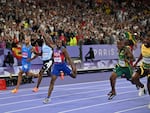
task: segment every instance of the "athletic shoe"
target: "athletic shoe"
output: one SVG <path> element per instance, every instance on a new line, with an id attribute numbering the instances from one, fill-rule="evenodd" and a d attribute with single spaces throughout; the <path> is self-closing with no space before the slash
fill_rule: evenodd
<path id="1" fill-rule="evenodd" d="M 110 96 L 112 93 L 112 91 L 111 91 L 106 95 Z"/>
<path id="2" fill-rule="evenodd" d="M 60 71 L 60 79 L 63 80 L 64 80 L 64 72 L 62 71 Z"/>
<path id="3" fill-rule="evenodd" d="M 108 100 L 109 100 L 113 99 L 116 95 L 117 94 L 111 93 L 108 98 Z"/>
<path id="4" fill-rule="evenodd" d="M 34 92 L 38 92 L 39 89 L 36 87 L 34 87 L 32 91 Z"/>
<path id="5" fill-rule="evenodd" d="M 139 92 L 138 95 L 141 96 L 145 95 L 146 93 L 145 87 L 141 88 L 139 88 Z"/>
<path id="6" fill-rule="evenodd" d="M 50 98 L 45 98 L 43 102 L 45 104 L 49 103 L 51 100 Z"/>
<path id="7" fill-rule="evenodd" d="M 109 100 L 114 99 L 112 98 L 116 96 L 116 93 L 112 92 L 111 90 L 107 95 L 109 96 L 108 99 Z"/>
<path id="8" fill-rule="evenodd" d="M 17 90 L 16 88 L 12 90 L 11 93 L 15 93 L 14 94 L 18 92 L 18 88 Z"/>

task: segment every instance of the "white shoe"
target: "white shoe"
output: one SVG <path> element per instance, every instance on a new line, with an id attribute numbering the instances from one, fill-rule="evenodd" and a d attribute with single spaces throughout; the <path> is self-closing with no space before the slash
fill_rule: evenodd
<path id="1" fill-rule="evenodd" d="M 145 95 L 146 94 L 146 90 L 144 86 L 143 88 L 139 88 L 139 92 L 138 95 L 141 96 Z"/>
<path id="2" fill-rule="evenodd" d="M 51 100 L 50 98 L 45 98 L 43 102 L 45 104 L 49 103 Z"/>

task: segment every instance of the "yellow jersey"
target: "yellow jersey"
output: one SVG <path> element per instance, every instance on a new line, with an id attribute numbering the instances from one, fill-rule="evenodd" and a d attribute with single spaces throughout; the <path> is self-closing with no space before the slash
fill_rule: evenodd
<path id="1" fill-rule="evenodd" d="M 150 47 L 147 48 L 144 44 L 142 44 L 141 51 L 143 57 L 142 61 L 142 65 L 144 69 L 149 69 L 150 67 Z"/>

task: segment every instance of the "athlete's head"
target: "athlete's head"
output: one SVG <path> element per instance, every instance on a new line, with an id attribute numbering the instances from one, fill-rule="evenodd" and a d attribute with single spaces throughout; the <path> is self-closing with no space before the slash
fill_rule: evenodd
<path id="1" fill-rule="evenodd" d="M 25 44 L 28 45 L 30 44 L 30 36 L 26 36 L 28 37 L 25 37 Z"/>
<path id="2" fill-rule="evenodd" d="M 62 44 L 62 40 L 58 39 L 57 38 L 56 43 L 57 47 L 60 48 L 61 48 Z"/>
<path id="3" fill-rule="evenodd" d="M 144 40 L 144 44 L 146 47 L 150 47 L 150 32 L 148 32 Z"/>
<path id="4" fill-rule="evenodd" d="M 118 49 L 122 49 L 125 45 L 126 41 L 125 39 L 118 39 L 117 42 L 117 47 Z"/>

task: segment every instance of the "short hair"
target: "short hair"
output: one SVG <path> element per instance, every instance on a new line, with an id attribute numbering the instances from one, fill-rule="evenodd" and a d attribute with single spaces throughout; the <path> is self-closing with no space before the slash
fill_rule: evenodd
<path id="1" fill-rule="evenodd" d="M 27 39 L 31 40 L 31 36 L 30 35 L 26 35 L 25 39 Z"/>

